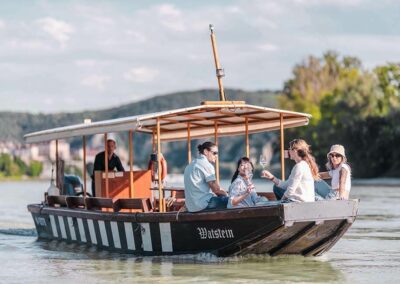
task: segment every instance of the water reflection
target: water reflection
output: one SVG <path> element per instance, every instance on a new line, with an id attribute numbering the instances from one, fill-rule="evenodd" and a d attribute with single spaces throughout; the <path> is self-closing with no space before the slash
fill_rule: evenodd
<path id="1" fill-rule="evenodd" d="M 254 255 L 241 257 L 220 258 L 210 254 L 205 254 L 155 257 L 140 257 L 129 255 L 124 255 L 102 251 L 82 246 L 53 241 L 54 242 L 40 242 L 36 243 L 43 253 L 41 258 L 49 261 L 45 264 L 48 269 L 50 264 L 54 269 L 66 272 L 81 268 L 79 274 L 82 276 L 108 282 L 116 278 L 131 281 L 139 279 L 143 282 L 161 280 L 166 283 L 209 282 L 234 282 L 238 283 L 247 281 L 256 282 L 262 281 L 277 282 L 342 282 L 344 277 L 340 270 L 334 267 L 324 258 L 308 258 L 300 256 L 286 256 L 274 257 Z M 56 277 L 66 278 L 67 274 L 59 273 Z"/>

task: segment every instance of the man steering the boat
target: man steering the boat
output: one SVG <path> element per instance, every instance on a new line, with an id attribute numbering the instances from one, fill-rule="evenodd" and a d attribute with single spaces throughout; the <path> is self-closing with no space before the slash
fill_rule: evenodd
<path id="1" fill-rule="evenodd" d="M 189 212 L 196 212 L 204 210 L 219 209 L 224 209 L 227 207 L 228 199 L 228 195 L 226 191 L 221 188 L 216 178 L 214 166 L 211 164 L 216 162 L 218 154 L 218 147 L 213 143 L 208 141 L 198 146 L 199 156 L 195 159 L 186 167 L 184 172 L 185 198 L 185 205 Z"/>
<path id="2" fill-rule="evenodd" d="M 108 163 L 108 170 L 111 171 L 124 171 L 124 167 L 122 165 L 120 158 L 114 153 L 116 148 L 116 142 L 114 138 L 108 138 L 107 141 Z M 95 186 L 94 175 L 95 171 L 105 171 L 105 151 L 102 151 L 96 155 L 93 168 L 93 173 L 91 177 L 92 179 L 92 194 L 94 198 L 95 196 Z"/>

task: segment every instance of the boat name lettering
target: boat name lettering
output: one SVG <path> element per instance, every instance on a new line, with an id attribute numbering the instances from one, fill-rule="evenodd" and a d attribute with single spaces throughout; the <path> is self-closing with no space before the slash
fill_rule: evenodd
<path id="1" fill-rule="evenodd" d="M 208 229 L 204 227 L 197 227 L 198 232 L 200 237 L 200 239 L 222 239 L 229 238 L 227 239 L 234 238 L 234 235 L 232 229 Z"/>
<path id="2" fill-rule="evenodd" d="M 37 223 L 38 225 L 46 227 L 46 223 L 45 218 L 41 217 L 35 217 L 36 221 L 36 225 Z"/>

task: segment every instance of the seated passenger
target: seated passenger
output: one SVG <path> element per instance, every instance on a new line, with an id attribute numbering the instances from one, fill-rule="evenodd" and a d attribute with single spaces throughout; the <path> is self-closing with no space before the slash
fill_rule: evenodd
<path id="1" fill-rule="evenodd" d="M 335 144 L 337 145 L 332 145 L 330 150 L 327 156 L 328 161 L 326 165 L 328 172 L 324 172 L 320 173 L 321 179 L 332 179 L 331 184 L 331 188 L 323 181 L 316 182 L 315 187 L 316 196 L 316 200 L 323 200 L 338 199 L 345 200 L 349 199 L 349 195 L 351 187 L 351 171 L 350 167 L 347 162 L 344 146 Z"/>
<path id="2" fill-rule="evenodd" d="M 271 180 L 274 184 L 274 190 L 277 200 L 280 200 L 288 202 L 311 202 L 315 201 L 314 181 L 319 179 L 318 167 L 313 156 L 312 157 L 309 145 L 303 139 L 295 139 L 289 143 L 289 152 L 290 158 L 296 162 L 287 181 L 283 181 L 275 177 L 273 174 L 266 170 L 262 171 L 262 177 Z"/>
<path id="3" fill-rule="evenodd" d="M 242 157 L 238 162 L 236 171 L 233 176 L 231 182 L 228 192 L 229 195 L 228 208 L 248 207 L 257 206 L 267 205 L 269 201 L 267 198 L 257 195 L 255 188 L 251 180 L 252 174 L 253 176 L 254 167 L 250 160 L 246 157 Z"/>
<path id="4" fill-rule="evenodd" d="M 185 168 L 184 175 L 184 179 L 185 205 L 189 212 L 197 212 L 202 210 L 217 209 L 221 209 L 226 208 L 228 200 L 227 193 L 222 189 L 217 181 L 216 182 L 215 169 L 211 163 L 215 163 L 218 153 L 218 148 L 213 142 L 206 142 L 198 146 L 199 157 L 195 159 Z"/>

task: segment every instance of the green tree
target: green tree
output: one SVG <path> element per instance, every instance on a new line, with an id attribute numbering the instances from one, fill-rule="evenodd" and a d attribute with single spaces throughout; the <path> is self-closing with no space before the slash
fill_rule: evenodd
<path id="1" fill-rule="evenodd" d="M 38 177 L 41 173 L 43 169 L 43 167 L 42 163 L 38 161 L 32 160 L 29 165 L 27 172 L 28 175 L 32 177 Z"/>

